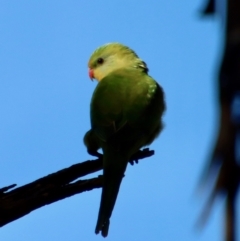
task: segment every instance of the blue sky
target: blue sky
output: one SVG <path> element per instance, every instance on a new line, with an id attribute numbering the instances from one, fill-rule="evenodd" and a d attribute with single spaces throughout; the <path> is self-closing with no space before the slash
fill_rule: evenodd
<path id="1" fill-rule="evenodd" d="M 201 19 L 198 14 L 203 1 L 161 1 L 149 2 L 141 0 L 69 1 L 20 1 L 0 1 L 0 161 L 1 168 L 0 187 L 15 183 L 23 185 L 41 177 L 76 163 L 91 159 L 87 153 L 82 141 L 85 132 L 90 128 L 89 113 L 89 103 L 96 83 L 89 80 L 87 70 L 88 59 L 95 48 L 108 42 L 116 41 L 130 46 L 149 65 L 150 73 L 164 88 L 167 102 L 167 111 L 164 117 L 165 128 L 161 135 L 150 147 L 156 151 L 154 156 L 133 167 L 129 166 L 126 172 L 112 217 L 108 241 L 137 240 L 199 241 L 222 240 L 223 206 L 221 202 L 215 206 L 205 229 L 201 232 L 195 230 L 194 226 L 204 204 L 205 196 L 196 194 L 196 186 L 212 146 L 217 127 L 217 108 L 215 84 L 215 77 L 221 43 L 221 27 L 218 19 Z M 0 238 L 5 241 L 28 240 L 102 240 L 101 235 L 96 236 L 94 230 L 98 212 L 101 190 L 98 189 L 69 198 L 37 210 L 26 216 L 3 227 L 0 233 Z"/>

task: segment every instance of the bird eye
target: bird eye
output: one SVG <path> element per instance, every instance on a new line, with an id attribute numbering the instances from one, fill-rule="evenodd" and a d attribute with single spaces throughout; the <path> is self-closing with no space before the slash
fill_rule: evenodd
<path id="1" fill-rule="evenodd" d="M 98 58 L 97 61 L 98 64 L 102 64 L 104 62 L 103 58 Z"/>

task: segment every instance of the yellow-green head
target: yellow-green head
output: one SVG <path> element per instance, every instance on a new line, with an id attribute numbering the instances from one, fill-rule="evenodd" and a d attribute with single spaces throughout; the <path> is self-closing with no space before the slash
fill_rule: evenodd
<path id="1" fill-rule="evenodd" d="M 119 43 L 108 43 L 96 49 L 91 56 L 90 59 L 88 63 L 89 71 L 89 75 L 91 79 L 95 79 L 99 81 L 100 81 L 106 76 L 112 72 L 118 69 L 123 68 L 134 68 L 139 69 L 147 73 L 148 69 L 146 63 L 140 59 L 136 53 L 133 50 L 126 46 Z"/>

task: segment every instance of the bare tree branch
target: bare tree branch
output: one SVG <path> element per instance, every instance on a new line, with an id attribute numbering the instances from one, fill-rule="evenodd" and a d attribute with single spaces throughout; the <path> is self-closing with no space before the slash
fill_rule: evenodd
<path id="1" fill-rule="evenodd" d="M 102 187 L 102 175 L 92 179 L 78 180 L 78 179 L 89 174 L 93 173 L 102 169 L 102 158 L 99 159 L 76 164 L 52 174 L 46 176 L 26 185 L 10 190 L 16 186 L 15 184 L 0 189 L 0 227 L 1 227 L 17 219 L 22 217 L 39 208 L 79 193 Z M 140 150 L 135 154 L 133 156 L 129 162 L 133 165 L 135 161 L 137 163 L 141 159 L 152 156 L 155 153 L 147 148 L 146 149 Z"/>

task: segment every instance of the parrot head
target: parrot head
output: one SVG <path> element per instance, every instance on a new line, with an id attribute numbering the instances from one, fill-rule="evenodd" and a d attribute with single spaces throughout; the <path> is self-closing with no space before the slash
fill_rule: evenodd
<path id="1" fill-rule="evenodd" d="M 147 73 L 148 69 L 146 63 L 139 58 L 135 52 L 126 46 L 119 43 L 110 43 L 102 46 L 96 49 L 91 56 L 89 62 L 88 61 L 89 72 L 89 76 L 91 79 L 95 79 L 98 81 L 100 81 L 106 76 L 112 72 L 118 69 L 123 68 L 138 68 Z"/>

